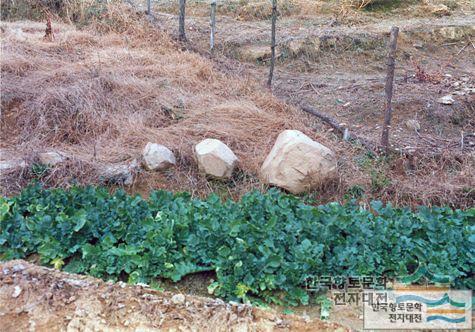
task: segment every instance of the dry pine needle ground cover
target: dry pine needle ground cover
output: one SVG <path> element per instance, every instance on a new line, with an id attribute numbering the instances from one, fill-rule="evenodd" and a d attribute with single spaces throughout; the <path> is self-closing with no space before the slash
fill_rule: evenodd
<path id="1" fill-rule="evenodd" d="M 148 28 L 145 21 L 134 25 L 129 30 L 101 35 L 88 31 L 78 31 L 71 26 L 54 23 L 55 39 L 51 42 L 43 40 L 45 24 L 29 22 L 3 23 L 2 90 L 2 147 L 11 154 L 34 153 L 47 148 L 54 148 L 85 162 L 119 162 L 136 158 L 148 141 L 159 142 L 172 148 L 181 161 L 181 166 L 192 168 L 192 147 L 202 139 L 212 137 L 221 139 L 231 146 L 240 158 L 240 167 L 247 172 L 255 173 L 273 139 L 282 129 L 294 127 L 311 132 L 301 124 L 292 121 L 293 110 L 279 102 L 248 77 L 231 77 L 216 70 L 211 62 L 192 53 L 179 50 L 168 37 Z"/>

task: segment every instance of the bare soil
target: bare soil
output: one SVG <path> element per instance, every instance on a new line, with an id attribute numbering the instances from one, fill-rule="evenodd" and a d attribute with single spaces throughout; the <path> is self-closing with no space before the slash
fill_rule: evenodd
<path id="1" fill-rule="evenodd" d="M 93 278 L 65 273 L 43 267 L 39 267 L 25 261 L 16 260 L 0 264 L 0 318 L 2 331 L 135 331 L 314 331 L 344 331 L 349 330 L 340 324 L 323 322 L 317 319 L 306 319 L 293 315 L 281 315 L 270 309 L 264 310 L 246 305 L 225 303 L 221 300 L 188 295 L 179 301 L 173 293 L 157 291 L 145 286 L 107 283 Z"/>

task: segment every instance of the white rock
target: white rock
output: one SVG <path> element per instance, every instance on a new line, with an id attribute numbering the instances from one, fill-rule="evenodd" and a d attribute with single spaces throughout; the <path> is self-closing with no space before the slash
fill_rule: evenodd
<path id="1" fill-rule="evenodd" d="M 61 154 L 57 152 L 51 151 L 49 152 L 39 153 L 38 157 L 41 164 L 49 166 L 54 166 L 64 161 L 65 157 Z"/>
<path id="2" fill-rule="evenodd" d="M 62 280 L 66 281 L 65 282 L 71 285 L 78 287 L 86 287 L 90 285 L 90 283 L 88 281 L 84 280 L 68 278 Z"/>
<path id="3" fill-rule="evenodd" d="M 17 264 L 15 265 L 14 265 L 12 269 L 13 269 L 14 273 L 15 272 L 23 271 L 26 267 L 22 264 Z"/>
<path id="4" fill-rule="evenodd" d="M 15 286 L 14 289 L 13 294 L 12 292 L 12 297 L 15 298 L 19 297 L 22 292 L 22 290 L 19 286 Z"/>
<path id="5" fill-rule="evenodd" d="M 144 165 L 146 169 L 151 170 L 164 170 L 176 164 L 176 160 L 174 155 L 172 151 L 166 147 L 162 145 L 154 143 L 148 142 L 143 151 L 143 155 Z"/>
<path id="6" fill-rule="evenodd" d="M 172 303 L 177 304 L 184 304 L 185 302 L 185 296 L 182 294 L 176 294 L 174 295 L 173 295 L 171 299 Z"/>
<path id="7" fill-rule="evenodd" d="M 215 139 L 205 139 L 195 146 L 195 153 L 199 168 L 199 169 L 207 174 L 217 178 L 230 178 L 234 169 L 238 159 L 231 149 L 225 144 L 219 140 Z"/>
<path id="8" fill-rule="evenodd" d="M 446 105 L 452 105 L 455 101 L 452 95 L 447 95 L 443 97 L 442 97 L 437 100 L 438 103 Z"/>
<path id="9" fill-rule="evenodd" d="M 337 167 L 336 157 L 332 151 L 323 145 L 313 140 L 298 130 L 284 130 L 278 137 L 271 151 L 265 160 L 261 168 L 261 178 L 268 183 L 285 189 L 295 194 L 308 191 L 320 185 L 336 175 Z"/>

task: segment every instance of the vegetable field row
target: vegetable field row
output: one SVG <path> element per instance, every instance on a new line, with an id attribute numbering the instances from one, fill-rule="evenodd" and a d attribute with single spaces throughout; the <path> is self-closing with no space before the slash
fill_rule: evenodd
<path id="1" fill-rule="evenodd" d="M 368 210 L 353 202 L 343 205 L 336 203 L 318 206 L 307 205 L 297 198 L 272 190 L 266 193 L 252 192 L 244 196 L 238 201 L 222 201 L 215 195 L 204 200 L 196 199 L 185 193 L 155 192 L 146 200 L 138 196 L 131 196 L 120 190 L 111 194 L 107 189 L 92 187 L 76 187 L 69 190 L 57 189 L 43 189 L 37 186 L 30 186 L 17 196 L 0 200 L 0 259 L 24 258 L 33 253 L 39 254 L 42 262 L 70 272 L 88 274 L 105 279 L 152 283 L 159 276 L 177 281 L 187 274 L 208 270 L 216 271 L 216 280 L 208 289 L 216 295 L 228 299 L 245 301 L 255 296 L 269 302 L 293 305 L 308 302 L 309 297 L 304 285 L 307 279 L 322 276 L 375 276 L 398 277 L 410 274 L 422 263 L 434 276 L 448 276 L 456 287 L 474 288 L 475 236 L 475 208 L 464 211 L 440 207 L 422 207 L 415 211 L 397 208 L 375 201 Z"/>

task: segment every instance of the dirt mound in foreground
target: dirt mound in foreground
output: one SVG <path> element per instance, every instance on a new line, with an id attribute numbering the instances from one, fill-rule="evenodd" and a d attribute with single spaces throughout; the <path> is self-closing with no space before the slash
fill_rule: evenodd
<path id="1" fill-rule="evenodd" d="M 183 301 L 173 297 L 173 293 L 156 291 L 144 286 L 132 286 L 121 283 L 107 283 L 95 278 L 70 274 L 34 265 L 22 260 L 16 260 L 0 264 L 0 318 L 3 331 L 33 330 L 38 331 L 57 331 L 61 330 L 74 331 L 150 331 L 154 330 L 179 331 L 322 331 L 346 330 L 334 323 L 327 323 L 317 320 L 306 321 L 302 318 L 292 315 L 279 315 L 272 311 L 266 311 L 246 305 L 228 304 L 220 300 L 191 296 L 185 296 Z"/>

